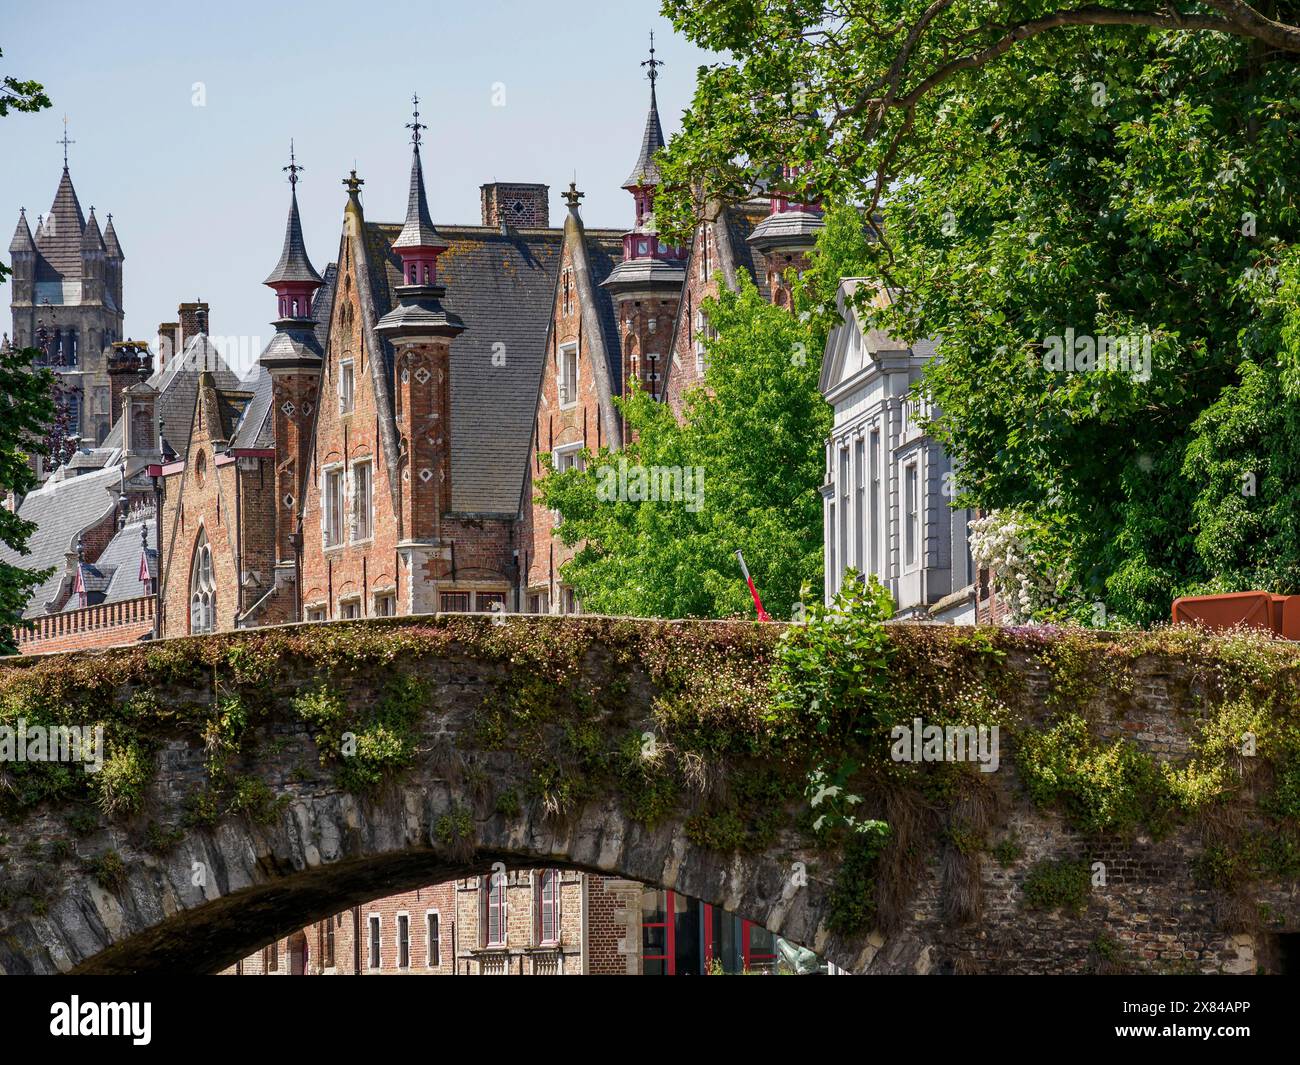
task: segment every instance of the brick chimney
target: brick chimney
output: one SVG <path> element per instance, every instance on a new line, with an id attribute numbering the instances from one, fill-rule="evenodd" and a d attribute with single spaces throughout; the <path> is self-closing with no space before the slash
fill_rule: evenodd
<path id="1" fill-rule="evenodd" d="M 140 371 L 142 367 L 147 371 L 146 377 L 153 372 L 152 360 L 146 342 L 129 340 L 113 343 L 107 362 L 107 372 L 109 380 L 111 423 L 116 424 L 122 412 L 122 394 L 125 389 L 141 380 Z"/>
<path id="2" fill-rule="evenodd" d="M 481 186 L 482 225 L 497 228 L 549 228 L 549 186 L 543 184 L 521 183 L 490 183 Z"/>
<path id="3" fill-rule="evenodd" d="M 181 326 L 179 322 L 167 322 L 159 324 L 157 329 L 158 339 L 158 358 L 160 367 L 165 366 L 180 351 L 180 334 Z"/>
<path id="4" fill-rule="evenodd" d="M 209 307 L 207 303 L 198 301 L 187 303 L 181 303 L 178 309 L 178 316 L 180 320 L 180 333 L 179 342 L 180 350 L 184 350 L 192 337 L 200 333 L 209 334 L 209 324 L 208 317 Z"/>

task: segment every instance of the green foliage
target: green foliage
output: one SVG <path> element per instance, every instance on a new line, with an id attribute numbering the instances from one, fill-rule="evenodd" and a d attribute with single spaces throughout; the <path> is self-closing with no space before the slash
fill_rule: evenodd
<path id="1" fill-rule="evenodd" d="M 248 816 L 255 823 L 266 825 L 274 823 L 279 811 L 287 800 L 284 796 L 278 797 L 267 783 L 259 778 L 245 777 L 235 781 L 234 792 L 228 807 L 230 812 Z"/>
<path id="2" fill-rule="evenodd" d="M 294 697 L 293 707 L 300 718 L 319 730 L 314 738 L 321 752 L 321 765 L 336 765 L 338 781 L 350 792 L 363 792 L 373 790 L 411 764 L 415 754 L 415 726 L 428 698 L 428 685 L 414 675 L 399 673 L 389 679 L 379 699 L 372 703 L 349 699 L 321 684 Z"/>
<path id="3" fill-rule="evenodd" d="M 125 884 L 127 875 L 125 862 L 117 851 L 109 850 L 98 856 L 90 862 L 89 871 L 91 875 L 101 887 L 108 891 L 118 890 Z"/>
<path id="4" fill-rule="evenodd" d="M 1011 868 L 1024 856 L 1024 848 L 1014 834 L 1010 834 L 995 845 L 992 850 L 993 856 L 1003 868 Z"/>
<path id="5" fill-rule="evenodd" d="M 1085 861 L 1047 860 L 1035 864 L 1026 875 L 1022 888 L 1024 904 L 1029 909 L 1046 910 L 1065 909 L 1075 913 L 1081 912 L 1086 908 L 1091 891 L 1089 864 Z"/>
<path id="6" fill-rule="evenodd" d="M 675 809 L 679 795 L 679 785 L 664 751 L 658 748 L 647 754 L 641 734 L 632 733 L 627 736 L 619 750 L 618 766 L 625 807 L 633 818 L 653 828 Z"/>
<path id="7" fill-rule="evenodd" d="M 879 858 L 890 838 L 888 826 L 878 823 L 872 830 L 855 834 L 847 845 L 838 871 L 831 897 L 828 925 L 832 931 L 852 934 L 870 929 L 874 925 L 877 907 L 876 886 Z"/>
<path id="8" fill-rule="evenodd" d="M 791 617 L 802 585 L 821 583 L 823 444 L 832 416 L 817 387 L 823 331 L 766 300 L 744 275 L 738 291 L 700 302 L 716 335 L 707 341 L 706 387 L 689 394 L 680 424 L 666 406 L 635 388 L 620 404 L 633 439 L 619 452 L 585 453 L 585 469 L 546 473 L 538 483 L 538 499 L 564 518 L 556 534 L 579 551 L 561 570 L 588 610 L 611 614 L 668 617 L 752 616 L 753 606 L 734 556 L 741 549 L 766 607 L 773 617 Z M 692 473 L 697 491 L 669 501 L 635 499 L 637 471 L 676 470 Z"/>
<path id="9" fill-rule="evenodd" d="M 1125 739 L 1106 745 L 1096 742 L 1085 719 L 1077 714 L 1067 714 L 1046 731 L 1026 731 L 1019 736 L 1020 749 L 1016 760 L 1028 794 L 1040 805 L 1061 804 L 1072 823 L 1089 833 L 1130 832 L 1145 824 L 1157 832 L 1166 826 L 1175 802 L 1167 779 L 1153 759 Z"/>
<path id="10" fill-rule="evenodd" d="M 114 750 L 94 778 L 98 793 L 98 805 L 106 816 L 137 813 L 143 803 L 146 789 L 153 776 L 151 760 L 144 754 L 137 743 L 129 743 Z"/>
<path id="11" fill-rule="evenodd" d="M 788 191 L 859 204 L 888 187 L 880 209 L 883 236 L 860 274 L 887 279 L 894 302 L 869 312 L 873 323 L 902 339 L 938 338 L 924 388 L 941 414 L 931 427 L 961 472 L 962 503 L 1017 512 L 1042 533 L 1047 572 L 1064 572 L 1062 614 L 1082 621 L 1100 599 L 1111 624 L 1159 622 L 1177 594 L 1260 587 L 1277 592 L 1300 592 L 1300 537 L 1293 518 L 1299 503 L 1300 255 L 1293 131 L 1300 112 L 1300 72 L 1291 55 L 1239 36 L 1184 29 L 1171 15 L 1166 32 L 1136 26 L 1059 28 L 1018 40 L 986 64 L 956 65 L 921 92 L 924 77 L 961 53 L 974 55 L 1013 24 L 1055 8 L 1034 2 L 1008 13 L 964 1 L 934 8 L 923 1 L 757 5 L 745 0 L 669 0 L 665 9 L 680 33 L 726 57 L 702 70 L 690 111 L 661 162 L 666 192 L 655 202 L 658 224 L 673 233 L 690 231 L 701 196 L 738 200 L 785 165 L 797 176 Z M 1150 351 L 1150 375 L 1116 368 L 1068 372 L 1043 357 L 1068 328 L 1076 338 L 1133 337 Z M 878 27 L 917 26 L 901 63 L 902 36 Z"/>

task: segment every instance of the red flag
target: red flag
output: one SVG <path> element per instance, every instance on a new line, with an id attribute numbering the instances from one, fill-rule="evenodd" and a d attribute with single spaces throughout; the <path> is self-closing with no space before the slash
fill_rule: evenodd
<path id="1" fill-rule="evenodd" d="M 771 620 L 764 609 L 752 578 L 744 560 L 741 550 L 737 550 L 736 555 L 742 572 L 746 580 L 757 610 L 757 614 L 759 622 L 766 622 Z"/>

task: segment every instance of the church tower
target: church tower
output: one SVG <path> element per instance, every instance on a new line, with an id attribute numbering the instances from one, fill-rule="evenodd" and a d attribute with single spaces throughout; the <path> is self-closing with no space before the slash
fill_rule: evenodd
<path id="1" fill-rule="evenodd" d="M 113 343 L 122 339 L 122 251 L 113 224 L 102 234 L 92 206 L 89 220 L 84 216 L 68 169 L 67 146 L 73 143 L 64 132 L 64 166 L 50 213 L 39 220 L 34 237 L 22 209 L 9 250 L 13 260 L 11 337 L 17 347 L 44 346 L 44 362 L 61 377 L 70 422 L 68 432 L 81 437 L 83 446 L 101 443 L 113 424 L 107 362 Z"/>
<path id="2" fill-rule="evenodd" d="M 661 179 L 655 156 L 665 145 L 656 99 L 657 68 L 663 63 L 655 58 L 652 34 L 649 58 L 641 64 L 649 68 L 650 100 L 639 156 L 623 186 L 633 197 L 635 206 L 635 225 L 624 236 L 623 260 L 602 283 L 614 299 L 620 332 L 624 381 L 617 391 L 622 394 L 633 380 L 639 381 L 643 389 L 656 398 L 661 398 L 667 363 L 671 356 L 672 334 L 685 274 L 686 249 L 661 242 L 654 220 L 654 198 Z"/>

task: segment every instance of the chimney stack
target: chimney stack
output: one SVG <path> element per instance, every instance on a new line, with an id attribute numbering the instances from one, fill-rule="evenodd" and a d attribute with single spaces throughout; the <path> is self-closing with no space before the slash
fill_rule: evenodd
<path id="1" fill-rule="evenodd" d="M 544 184 L 522 183 L 494 183 L 480 186 L 483 226 L 502 229 L 511 228 L 549 228 L 549 186 Z"/>
<path id="2" fill-rule="evenodd" d="M 116 424 L 122 412 L 122 397 L 124 390 L 140 380 L 139 370 L 143 367 L 147 370 L 146 377 L 153 373 L 152 361 L 146 342 L 129 340 L 112 343 L 107 365 L 110 393 L 110 414 L 112 424 Z"/>
<path id="3" fill-rule="evenodd" d="M 179 304 L 178 315 L 180 322 L 179 350 L 183 351 L 193 337 L 201 333 L 209 334 L 209 324 L 208 317 L 209 307 L 206 302 L 197 301 Z"/>

